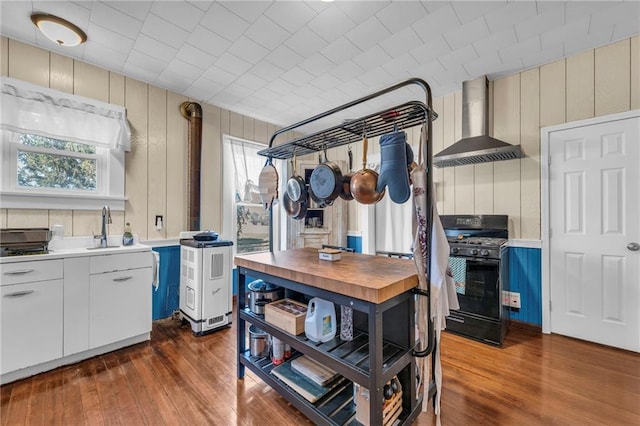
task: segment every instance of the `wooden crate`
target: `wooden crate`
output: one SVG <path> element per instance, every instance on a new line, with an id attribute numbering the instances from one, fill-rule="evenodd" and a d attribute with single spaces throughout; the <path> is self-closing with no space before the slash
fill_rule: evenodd
<path id="1" fill-rule="evenodd" d="M 355 389 L 356 419 L 361 424 L 366 425 L 370 425 L 370 404 L 369 406 L 370 395 L 369 390 L 363 386 L 354 383 Z M 383 405 L 383 426 L 388 426 L 394 423 L 402 413 L 402 389 L 395 393 L 391 399 L 386 401 Z"/>
<path id="2" fill-rule="evenodd" d="M 305 328 L 305 321 L 307 309 L 307 305 L 290 299 L 283 299 L 265 305 L 265 321 L 291 334 L 298 335 L 304 332 Z"/>

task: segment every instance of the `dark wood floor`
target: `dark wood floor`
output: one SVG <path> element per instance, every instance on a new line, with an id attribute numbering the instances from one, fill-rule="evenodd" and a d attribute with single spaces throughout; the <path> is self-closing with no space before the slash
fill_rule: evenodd
<path id="1" fill-rule="evenodd" d="M 189 329 L 175 320 L 168 319 L 155 322 L 151 341 L 13 383 L 1 387 L 1 425 L 8 425 L 175 425 L 179 424 L 194 425 L 297 425 L 309 422 L 273 390 L 249 372 L 244 380 L 236 380 L 235 342 L 235 326 L 201 337 L 194 337 Z M 527 330 L 511 328 L 504 348 L 497 348 L 445 333 L 442 342 L 444 383 L 441 422 L 446 425 L 640 425 L 640 355 L 554 335 L 543 335 Z M 415 425 L 434 425 L 435 419 L 432 410 L 421 414 Z"/>

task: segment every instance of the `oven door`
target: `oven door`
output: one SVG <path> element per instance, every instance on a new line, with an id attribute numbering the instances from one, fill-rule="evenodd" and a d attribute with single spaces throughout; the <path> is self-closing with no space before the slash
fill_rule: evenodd
<path id="1" fill-rule="evenodd" d="M 500 279 L 499 274 L 501 262 L 497 259 L 490 259 L 455 256 L 450 256 L 449 262 L 454 278 L 460 308 L 459 312 L 465 312 L 493 319 L 501 319 Z"/>

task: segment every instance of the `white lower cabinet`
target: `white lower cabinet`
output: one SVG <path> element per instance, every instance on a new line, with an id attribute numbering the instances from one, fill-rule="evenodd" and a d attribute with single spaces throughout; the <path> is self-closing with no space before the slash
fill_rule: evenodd
<path id="1" fill-rule="evenodd" d="M 90 348 L 94 348 L 145 333 L 151 330 L 152 315 L 151 286 L 151 268 L 135 269 L 98 274 L 90 276 L 89 329 Z"/>
<path id="2" fill-rule="evenodd" d="M 0 374 L 28 367 L 62 357 L 63 352 L 63 279 L 1 286 L 1 351 Z"/>

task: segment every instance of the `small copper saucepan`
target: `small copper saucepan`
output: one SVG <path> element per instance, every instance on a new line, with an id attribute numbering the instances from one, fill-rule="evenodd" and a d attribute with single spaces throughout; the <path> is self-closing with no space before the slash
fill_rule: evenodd
<path id="1" fill-rule="evenodd" d="M 364 137 L 363 142 L 363 169 L 355 174 L 351 179 L 350 185 L 351 193 L 356 201 L 363 204 L 374 204 L 381 200 L 384 196 L 385 190 L 378 192 L 376 189 L 378 177 L 378 173 L 375 171 L 366 167 L 367 161 L 368 140 Z"/>

